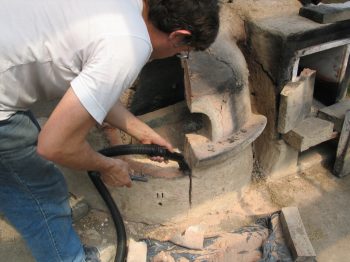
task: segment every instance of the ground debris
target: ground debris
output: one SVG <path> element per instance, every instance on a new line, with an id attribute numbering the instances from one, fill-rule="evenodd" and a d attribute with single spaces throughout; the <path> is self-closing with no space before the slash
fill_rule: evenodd
<path id="1" fill-rule="evenodd" d="M 85 244 L 93 246 L 98 246 L 104 244 L 108 242 L 115 243 L 115 231 L 114 226 L 109 214 L 95 209 L 91 209 L 91 210 L 85 217 L 81 218 L 78 222 L 74 223 L 74 226 L 82 241 Z"/>
<path id="2" fill-rule="evenodd" d="M 217 237 L 206 238 L 204 241 L 204 247 L 201 251 L 182 247 L 168 241 L 162 242 L 150 239 L 145 240 L 148 246 L 148 261 L 160 261 L 151 259 L 162 257 L 173 258 L 175 262 L 184 259 L 195 262 L 212 261 L 244 261 L 249 262 L 257 261 L 262 262 L 283 261 L 287 262 L 292 260 L 289 250 L 284 239 L 280 222 L 280 212 L 277 212 L 263 218 L 259 218 L 254 225 L 248 226 L 229 232 L 220 233 Z M 160 260 L 163 261 L 173 261 L 171 260 Z"/>
<path id="3" fill-rule="evenodd" d="M 253 166 L 252 177 L 252 181 L 255 182 L 260 182 L 265 180 L 267 176 L 264 170 L 261 166 L 258 160 L 256 159 L 254 159 Z"/>

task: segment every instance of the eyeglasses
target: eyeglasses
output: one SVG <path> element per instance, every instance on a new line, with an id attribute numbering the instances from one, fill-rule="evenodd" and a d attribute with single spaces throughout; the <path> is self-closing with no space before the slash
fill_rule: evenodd
<path id="1" fill-rule="evenodd" d="M 190 55 L 190 48 L 188 48 L 187 51 L 182 52 L 178 54 L 176 54 L 177 57 L 181 59 L 189 59 Z"/>

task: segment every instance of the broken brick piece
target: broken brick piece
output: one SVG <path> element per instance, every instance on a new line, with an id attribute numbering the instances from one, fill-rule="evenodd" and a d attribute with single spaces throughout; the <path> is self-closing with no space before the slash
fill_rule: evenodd
<path id="1" fill-rule="evenodd" d="M 284 87 L 281 93 L 279 114 L 278 129 L 280 133 L 284 134 L 296 127 L 298 123 L 306 118 L 310 115 L 313 99 L 314 85 L 315 81 L 316 71 L 309 69 L 304 69 L 301 74 L 299 81 L 295 82 L 289 83 Z"/>

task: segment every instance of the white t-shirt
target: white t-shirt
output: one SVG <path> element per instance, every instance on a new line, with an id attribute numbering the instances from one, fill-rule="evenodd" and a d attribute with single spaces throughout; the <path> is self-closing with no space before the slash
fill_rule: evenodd
<path id="1" fill-rule="evenodd" d="M 0 120 L 6 119 L 16 111 L 27 110 L 31 104 L 39 100 L 61 97 L 67 89 L 71 86 L 83 105 L 96 121 L 101 123 L 124 89 L 130 86 L 148 60 L 152 51 L 152 47 L 146 26 L 142 17 L 143 0 L 1 0 L 0 21 Z"/>

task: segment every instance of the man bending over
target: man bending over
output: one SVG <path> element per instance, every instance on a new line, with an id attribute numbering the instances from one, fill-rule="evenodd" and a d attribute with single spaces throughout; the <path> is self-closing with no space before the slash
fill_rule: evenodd
<path id="1" fill-rule="evenodd" d="M 149 127 L 134 116 L 118 102 L 119 95 L 131 85 L 144 65 L 151 59 L 158 59 L 193 50 L 204 50 L 215 40 L 219 25 L 217 0 L 63 0 L 59 1 L 35 0 L 6 0 L 1 5 L 0 14 L 0 210 L 25 239 L 35 259 L 40 262 L 61 261 L 73 262 L 95 261 L 83 246 L 72 226 L 67 187 L 64 178 L 54 163 L 78 170 L 94 170 L 101 173 L 103 181 L 113 186 L 131 186 L 127 164 L 121 160 L 105 157 L 92 149 L 85 139 L 89 131 L 95 124 L 105 122 L 126 132 L 144 144 L 156 144 L 172 150 L 172 146 Z M 58 97 L 62 98 L 41 131 L 35 119 L 28 109 L 35 101 L 52 99 Z"/>

